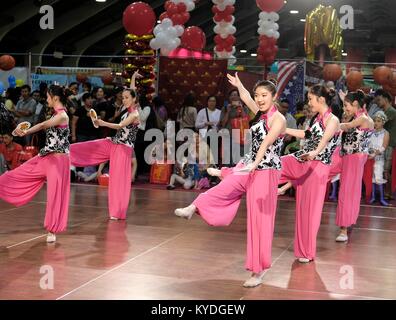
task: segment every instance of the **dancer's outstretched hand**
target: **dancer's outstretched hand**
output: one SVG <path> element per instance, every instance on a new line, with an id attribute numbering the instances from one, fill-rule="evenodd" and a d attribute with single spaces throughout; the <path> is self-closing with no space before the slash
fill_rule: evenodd
<path id="1" fill-rule="evenodd" d="M 311 152 L 304 154 L 300 156 L 300 159 L 306 161 L 311 161 L 315 159 L 318 154 L 316 151 L 311 151 Z"/>
<path id="2" fill-rule="evenodd" d="M 238 76 L 238 74 L 236 71 L 235 76 L 233 76 L 229 74 L 227 74 L 227 77 L 230 84 L 236 87 L 238 87 L 242 86 L 242 84 Z"/>

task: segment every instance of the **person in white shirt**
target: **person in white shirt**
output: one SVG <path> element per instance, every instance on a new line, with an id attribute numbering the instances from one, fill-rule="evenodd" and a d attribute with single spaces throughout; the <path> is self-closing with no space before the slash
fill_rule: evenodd
<path id="1" fill-rule="evenodd" d="M 207 107 L 202 109 L 198 112 L 195 124 L 196 129 L 198 129 L 200 134 L 202 138 L 205 138 L 208 130 L 213 129 L 218 129 L 218 125 L 220 120 L 221 111 L 217 107 L 217 100 L 216 96 L 209 96 L 207 100 Z"/>

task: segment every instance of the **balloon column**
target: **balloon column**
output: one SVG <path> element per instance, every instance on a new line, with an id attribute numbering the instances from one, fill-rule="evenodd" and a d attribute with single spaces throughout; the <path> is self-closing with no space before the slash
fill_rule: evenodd
<path id="1" fill-rule="evenodd" d="M 189 20 L 190 16 L 189 12 L 195 9 L 195 4 L 193 0 L 167 0 L 164 6 L 166 11 L 159 16 L 161 21 L 154 29 L 155 38 L 150 43 L 151 48 L 155 50 L 161 49 L 161 54 L 167 56 L 168 56 L 170 52 L 178 47 L 182 44 L 183 40 L 180 39 L 184 32 L 184 24 Z"/>
<path id="2" fill-rule="evenodd" d="M 259 39 L 259 44 L 257 52 L 257 58 L 259 62 L 265 65 L 271 65 L 275 59 L 276 55 L 278 51 L 278 47 L 276 44 L 280 36 L 279 31 L 279 26 L 276 22 L 279 20 L 279 16 L 277 12 L 284 6 L 284 0 L 275 0 L 271 1 L 265 0 L 256 0 L 256 4 L 262 11 L 259 15 L 258 29 Z"/>
<path id="3" fill-rule="evenodd" d="M 147 93 L 152 93 L 155 91 L 153 84 L 155 79 L 154 66 L 156 61 L 155 56 L 155 51 L 150 48 L 150 41 L 153 37 L 153 35 L 144 35 L 140 37 L 130 34 L 125 37 L 125 53 L 128 57 L 124 58 L 124 67 L 123 76 L 127 85 L 129 86 L 133 73 L 138 70 L 143 77 L 136 80 L 138 91 L 144 91 Z"/>
<path id="4" fill-rule="evenodd" d="M 155 53 L 150 46 L 150 40 L 152 40 L 154 36 L 152 34 L 156 21 L 156 17 L 154 11 L 148 4 L 141 2 L 136 2 L 129 5 L 125 10 L 123 14 L 123 25 L 129 34 L 125 36 L 125 41 L 124 45 L 126 58 L 124 58 L 124 70 L 122 75 L 127 85 L 130 85 L 132 75 L 137 69 L 143 77 L 137 80 L 136 83 L 139 91 L 144 91 L 147 93 L 153 93 L 155 90 L 153 86 L 153 83 L 155 79 L 154 69 L 155 61 Z"/>
<path id="5" fill-rule="evenodd" d="M 236 0 L 212 0 L 214 4 L 212 11 L 214 15 L 214 19 L 213 19 L 216 24 L 214 31 L 216 35 L 214 39 L 215 44 L 214 51 L 217 57 L 222 58 L 227 58 L 229 65 L 235 64 L 236 60 L 234 54 L 236 50 L 234 45 L 237 39 L 234 36 L 236 29 L 234 25 L 235 19 L 233 15 L 235 9 L 234 5 Z"/>

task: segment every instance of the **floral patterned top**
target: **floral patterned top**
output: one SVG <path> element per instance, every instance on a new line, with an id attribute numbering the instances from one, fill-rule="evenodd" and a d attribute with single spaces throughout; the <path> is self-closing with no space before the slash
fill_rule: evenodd
<path id="1" fill-rule="evenodd" d="M 52 153 L 63 153 L 68 154 L 70 145 L 69 138 L 70 132 L 69 125 L 60 125 L 62 126 L 51 127 L 46 129 L 46 137 L 45 146 L 39 151 L 39 156 L 45 156 Z M 59 110 L 55 110 L 53 117 L 58 113 L 65 110 L 61 109 Z"/>
<path id="2" fill-rule="evenodd" d="M 268 126 L 268 118 L 274 114 L 277 110 L 275 106 L 273 106 L 272 109 L 265 114 L 263 114 L 258 122 L 251 126 L 250 131 L 251 136 L 252 140 L 251 149 L 244 157 L 242 161 L 245 165 L 255 161 L 257 154 L 262 143 L 268 134 L 270 129 Z M 277 138 L 271 146 L 269 146 L 263 158 L 259 164 L 256 170 L 265 170 L 272 169 L 281 170 L 281 161 L 280 157 L 283 143 L 283 135 Z"/>
<path id="3" fill-rule="evenodd" d="M 114 137 L 109 137 L 113 143 L 118 144 L 123 144 L 127 146 L 132 148 L 134 147 L 134 143 L 136 139 L 137 133 L 139 129 L 138 126 L 139 123 L 132 123 L 118 130 Z M 124 113 L 121 116 L 121 121 L 125 120 L 128 116 L 128 115 L 133 112 L 137 110 L 135 109 L 124 109 Z"/>
<path id="4" fill-rule="evenodd" d="M 319 144 L 325 132 L 325 125 L 323 119 L 332 112 L 329 110 L 322 118 L 318 113 L 313 120 L 313 123 L 308 130 L 311 132 L 311 136 L 305 140 L 305 143 L 302 149 L 292 154 L 300 163 L 305 161 L 299 158 L 305 154 L 315 150 Z M 336 148 L 340 142 L 340 134 L 336 133 L 330 140 L 322 151 L 318 154 L 314 160 L 320 161 L 323 163 L 328 165 L 331 164 L 331 158 Z"/>
<path id="5" fill-rule="evenodd" d="M 368 154 L 369 148 L 369 144 L 370 138 L 373 133 L 373 130 L 366 128 L 353 128 L 349 130 L 344 132 L 343 131 L 341 146 L 340 155 L 343 156 L 350 154 L 363 153 Z M 358 117 L 352 117 L 351 121 L 355 120 Z"/>

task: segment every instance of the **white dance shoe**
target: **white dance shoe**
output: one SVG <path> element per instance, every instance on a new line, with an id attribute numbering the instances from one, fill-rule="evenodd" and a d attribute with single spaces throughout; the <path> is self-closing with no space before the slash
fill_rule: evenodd
<path id="1" fill-rule="evenodd" d="M 174 211 L 175 215 L 186 219 L 190 220 L 193 215 L 196 211 L 196 206 L 192 204 L 190 206 L 183 208 L 179 208 Z"/>
<path id="2" fill-rule="evenodd" d="M 221 170 L 213 168 L 209 168 L 208 167 L 207 172 L 210 176 L 221 177 Z"/>
<path id="3" fill-rule="evenodd" d="M 48 233 L 47 236 L 46 242 L 48 243 L 52 243 L 56 242 L 56 235 L 52 233 Z"/>
<path id="4" fill-rule="evenodd" d="M 346 234 L 342 233 L 341 233 L 337 236 L 336 241 L 337 242 L 347 242 L 348 240 L 348 236 Z"/>
<path id="5" fill-rule="evenodd" d="M 303 263 L 308 263 L 312 261 L 313 260 L 309 260 L 311 259 L 300 257 L 302 258 L 298 258 L 298 262 Z"/>
<path id="6" fill-rule="evenodd" d="M 243 287 L 248 288 L 252 288 L 260 285 L 263 283 L 263 279 L 265 272 L 263 272 L 259 274 L 255 274 L 251 276 L 248 280 L 244 282 Z"/>

